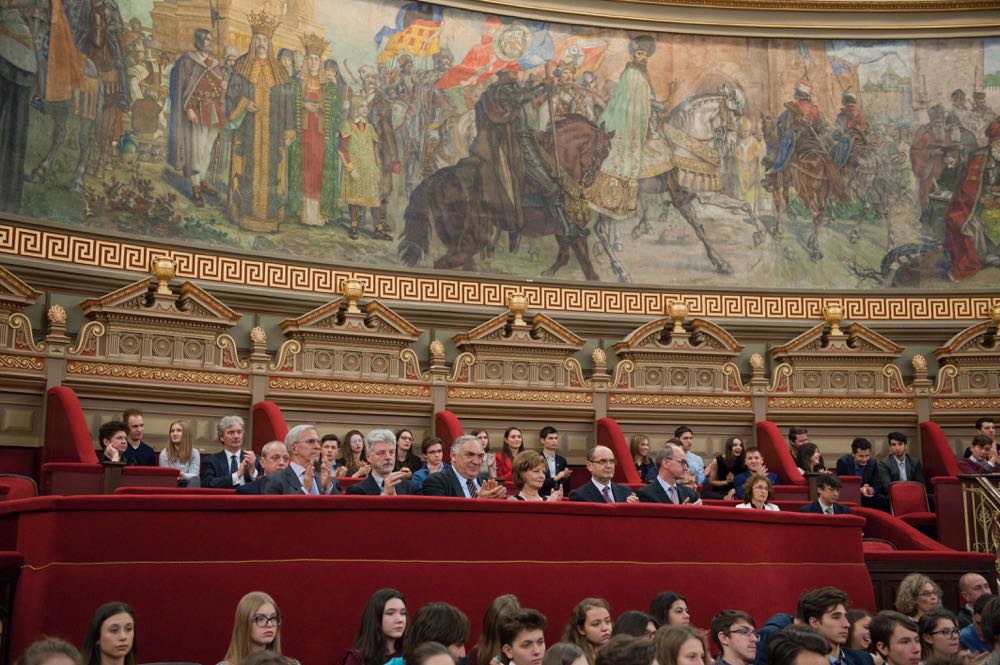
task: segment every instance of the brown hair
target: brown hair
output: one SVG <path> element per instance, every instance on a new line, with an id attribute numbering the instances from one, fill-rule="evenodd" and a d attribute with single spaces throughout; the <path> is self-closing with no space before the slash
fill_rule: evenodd
<path id="1" fill-rule="evenodd" d="M 193 437 L 189 422 L 184 420 L 177 420 L 170 423 L 168 430 L 168 441 L 166 445 L 167 456 L 168 462 L 180 462 L 185 464 L 189 462 L 192 453 L 193 443 Z M 182 429 L 182 434 L 180 443 L 176 445 L 170 440 L 169 431 L 179 423 Z"/>
<path id="2" fill-rule="evenodd" d="M 359 430 L 351 430 L 346 434 L 340 447 L 340 453 L 341 457 L 337 460 L 338 465 L 343 465 L 347 470 L 347 475 L 353 475 L 366 460 L 366 449 L 363 443 L 360 453 L 356 454 L 351 448 L 350 441 L 355 434 L 360 436 L 364 442 L 364 436 Z"/>
<path id="3" fill-rule="evenodd" d="M 648 454 L 645 456 L 644 460 L 640 461 L 639 447 L 643 441 L 649 442 L 649 438 L 645 435 L 640 433 L 632 436 L 630 440 L 629 447 L 632 458 L 635 463 L 649 463 L 651 460 Z"/>
<path id="4" fill-rule="evenodd" d="M 489 665 L 493 658 L 501 653 L 500 627 L 509 616 L 522 607 L 517 597 L 511 593 L 495 597 L 483 617 L 482 629 L 477 646 L 477 662 L 481 665 Z"/>
<path id="5" fill-rule="evenodd" d="M 265 604 L 271 604 L 279 615 L 277 603 L 266 592 L 254 591 L 245 595 L 238 603 L 235 614 L 233 630 L 229 646 L 224 661 L 229 665 L 244 665 L 251 654 L 250 629 L 254 614 Z M 280 656 L 281 653 L 281 627 L 280 622 L 275 627 L 275 639 L 264 649 Z"/>
<path id="6" fill-rule="evenodd" d="M 765 475 L 757 473 L 752 473 L 743 484 L 742 489 L 743 497 L 747 503 L 752 503 L 752 494 L 753 488 L 757 483 L 762 481 L 766 483 L 768 488 L 767 502 L 773 500 L 773 485 L 770 479 Z"/>
<path id="7" fill-rule="evenodd" d="M 610 606 L 606 600 L 598 598 L 585 598 L 574 606 L 564 632 L 562 641 L 574 644 L 582 650 L 590 665 L 595 665 L 595 652 L 592 645 L 580 631 L 586 621 L 586 615 L 589 610 L 598 607 L 603 608 L 610 613 Z"/>
<path id="8" fill-rule="evenodd" d="M 679 652 L 685 642 L 691 639 L 695 639 L 701 643 L 706 658 L 708 657 L 709 651 L 703 635 L 699 630 L 689 625 L 675 625 L 673 626 L 664 626 L 657 630 L 653 640 L 656 648 L 656 658 L 659 665 L 677 665 Z"/>
<path id="9" fill-rule="evenodd" d="M 544 466 L 545 462 L 544 457 L 536 451 L 532 450 L 526 450 L 517 455 L 512 465 L 512 479 L 515 485 L 519 490 L 523 488 L 524 482 L 523 474 L 534 469 L 539 466 Z"/>

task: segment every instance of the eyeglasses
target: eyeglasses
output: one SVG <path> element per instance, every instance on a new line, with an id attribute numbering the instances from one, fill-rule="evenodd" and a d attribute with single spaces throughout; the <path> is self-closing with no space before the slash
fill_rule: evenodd
<path id="1" fill-rule="evenodd" d="M 757 632 L 750 628 L 741 628 L 727 631 L 729 635 L 735 634 L 740 635 L 747 638 L 752 638 L 756 639 L 760 636 Z"/>
<path id="2" fill-rule="evenodd" d="M 600 465 L 604 466 L 609 465 L 616 465 L 616 459 L 601 459 L 599 460 L 591 460 L 591 463 Z"/>
<path id="3" fill-rule="evenodd" d="M 681 466 L 686 468 L 690 465 L 689 464 L 686 459 L 681 459 L 671 458 L 670 461 L 676 462 L 680 464 L 681 464 Z"/>
<path id="4" fill-rule="evenodd" d="M 280 626 L 281 620 L 280 614 L 268 615 L 257 614 L 252 617 L 253 623 L 258 627 L 262 628 L 271 625 Z"/>
<path id="5" fill-rule="evenodd" d="M 922 591 L 917 594 L 921 597 L 936 597 L 939 595 L 937 591 Z"/>
<path id="6" fill-rule="evenodd" d="M 943 629 L 935 631 L 932 631 L 928 634 L 935 635 L 942 635 L 947 638 L 951 638 L 957 635 L 961 632 L 956 628 L 950 628 L 948 629 Z"/>

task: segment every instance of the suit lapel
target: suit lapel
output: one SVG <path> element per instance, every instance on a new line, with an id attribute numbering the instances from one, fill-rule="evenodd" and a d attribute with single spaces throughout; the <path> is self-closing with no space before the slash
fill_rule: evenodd
<path id="1" fill-rule="evenodd" d="M 288 466 L 287 471 L 290 477 L 290 483 L 294 489 L 300 492 L 304 489 L 299 479 L 296 471 L 290 466 Z"/>
<path id="2" fill-rule="evenodd" d="M 671 503 L 670 499 L 659 480 L 654 480 L 652 484 L 654 491 L 660 499 L 662 503 Z"/>

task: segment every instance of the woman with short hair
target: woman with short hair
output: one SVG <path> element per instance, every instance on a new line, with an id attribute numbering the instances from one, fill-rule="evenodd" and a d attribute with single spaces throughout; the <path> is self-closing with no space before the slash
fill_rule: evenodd
<path id="1" fill-rule="evenodd" d="M 513 481 L 518 491 L 509 497 L 508 500 L 531 501 L 560 501 L 563 495 L 561 487 L 557 486 L 548 496 L 541 496 L 540 491 L 544 483 L 547 465 L 543 456 L 536 451 L 528 450 L 519 453 L 512 466 L 512 473 Z"/>
<path id="2" fill-rule="evenodd" d="M 751 474 L 744 483 L 742 488 L 743 496 L 747 499 L 745 503 L 739 504 L 735 507 L 745 509 L 754 509 L 770 511 L 780 511 L 778 506 L 770 502 L 773 498 L 773 486 L 770 480 L 767 476 L 760 474 Z"/>
<path id="3" fill-rule="evenodd" d="M 918 573 L 912 573 L 902 580 L 898 589 L 895 601 L 895 610 L 918 622 L 923 613 L 935 607 L 940 607 L 941 589 L 932 579 L 925 575 Z"/>

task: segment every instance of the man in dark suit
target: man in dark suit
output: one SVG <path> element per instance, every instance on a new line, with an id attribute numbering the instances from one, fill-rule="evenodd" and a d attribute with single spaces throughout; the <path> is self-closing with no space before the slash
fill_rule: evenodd
<path id="1" fill-rule="evenodd" d="M 551 491 L 555 489 L 557 485 L 561 486 L 564 496 L 569 493 L 569 480 L 572 470 L 568 468 L 566 459 L 557 453 L 559 445 L 559 434 L 555 427 L 547 426 L 540 430 L 539 437 L 543 457 L 546 463 L 545 471 L 546 477 L 540 492 L 541 496 L 548 496 Z"/>
<path id="2" fill-rule="evenodd" d="M 591 476 L 591 480 L 570 493 L 569 497 L 571 501 L 582 502 L 608 503 L 638 502 L 638 497 L 627 487 L 611 482 L 615 472 L 616 461 L 613 451 L 607 447 L 599 445 L 589 449 L 587 455 L 587 468 Z"/>
<path id="3" fill-rule="evenodd" d="M 406 468 L 393 472 L 396 457 L 396 444 L 395 435 L 389 429 L 377 429 L 370 432 L 365 439 L 367 460 L 371 466 L 371 473 L 362 481 L 348 487 L 345 493 L 349 495 L 369 495 L 374 496 L 409 495 L 420 493 L 414 487 L 409 479 L 411 472 Z"/>
<path id="4" fill-rule="evenodd" d="M 862 506 L 889 512 L 887 489 L 882 486 L 877 463 L 872 457 L 872 444 L 868 439 L 859 437 L 853 440 L 851 446 L 851 453 L 845 455 L 838 459 L 836 467 L 838 476 L 856 476 L 861 478 L 860 493 L 860 499 Z"/>
<path id="5" fill-rule="evenodd" d="M 958 460 L 958 466 L 961 474 L 976 475 L 994 473 L 1000 470 L 1000 456 L 995 449 L 993 442 L 990 438 L 984 435 L 975 435 L 970 443 L 971 457 Z"/>
<path id="6" fill-rule="evenodd" d="M 423 483 L 422 492 L 424 496 L 438 496 L 445 497 L 502 499 L 507 495 L 503 485 L 492 479 L 479 482 L 478 475 L 486 454 L 476 436 L 464 435 L 457 438 L 451 446 L 451 468 L 427 476 Z"/>
<path id="7" fill-rule="evenodd" d="M 959 621 L 959 628 L 963 629 L 973 623 L 973 606 L 977 599 L 984 595 L 992 593 L 990 585 L 986 578 L 979 574 L 975 573 L 965 573 L 960 579 L 958 583 L 962 605 L 957 616 Z"/>
<path id="8" fill-rule="evenodd" d="M 254 481 L 247 484 L 243 484 L 236 488 L 236 494 L 241 495 L 265 495 L 268 481 L 288 466 L 290 457 L 283 441 L 274 440 L 264 445 L 261 451 L 260 462 L 263 470 Z"/>
<path id="9" fill-rule="evenodd" d="M 847 594 L 835 587 L 824 587 L 807 592 L 800 597 L 797 606 L 797 618 L 798 622 L 811 628 L 824 637 L 831 647 L 829 662 L 844 665 L 873 665 L 873 660 L 870 654 L 861 650 L 846 648 L 850 624 L 847 618 L 847 608 L 849 601 Z"/>
<path id="10" fill-rule="evenodd" d="M 658 471 L 657 476 L 648 484 L 637 491 L 638 501 L 648 503 L 689 504 L 700 505 L 701 502 L 694 489 L 684 484 L 688 476 L 688 463 L 682 446 L 669 442 L 660 450 L 655 459 Z"/>
<path id="11" fill-rule="evenodd" d="M 917 482 L 926 486 L 921 462 L 912 458 L 907 452 L 908 439 L 905 434 L 898 432 L 891 432 L 887 436 L 890 453 L 879 464 L 879 470 L 880 480 L 884 488 L 888 491 L 888 487 L 892 482 L 905 481 Z"/>
<path id="12" fill-rule="evenodd" d="M 849 508 L 837 503 L 842 483 L 838 477 L 828 473 L 824 473 L 819 476 L 816 483 L 818 499 L 802 507 L 799 512 L 837 515 L 849 513 Z"/>
<path id="13" fill-rule="evenodd" d="M 228 416 L 221 419 L 217 426 L 217 431 L 223 450 L 218 453 L 202 457 L 200 473 L 201 487 L 231 489 L 253 482 L 262 470 L 254 452 L 242 449 L 245 424 L 240 416 Z"/>
<path id="14" fill-rule="evenodd" d="M 288 467 L 278 472 L 268 481 L 265 493 L 269 495 L 340 495 L 339 485 L 328 463 L 322 462 L 317 475 L 316 464 L 320 461 L 321 449 L 320 438 L 314 426 L 308 423 L 291 428 L 285 438 L 285 444 L 289 451 L 290 459 Z"/>

